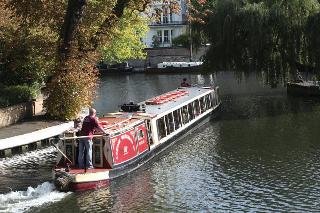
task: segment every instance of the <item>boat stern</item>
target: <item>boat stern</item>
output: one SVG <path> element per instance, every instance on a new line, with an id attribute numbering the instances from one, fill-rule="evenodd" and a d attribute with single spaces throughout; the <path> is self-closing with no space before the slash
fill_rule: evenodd
<path id="1" fill-rule="evenodd" d="M 54 184 L 57 190 L 62 191 L 82 191 L 87 190 L 96 189 L 109 186 L 110 185 L 109 170 L 103 169 L 91 169 L 87 170 L 81 169 L 71 169 L 67 171 L 63 168 L 57 169 L 59 168 L 57 168 L 53 170 L 53 176 Z"/>
<path id="2" fill-rule="evenodd" d="M 53 170 L 53 181 L 55 186 L 57 190 L 62 191 L 69 191 L 71 190 L 71 186 L 75 179 L 75 175 L 70 173 L 63 168 L 56 168 L 54 169 Z"/>

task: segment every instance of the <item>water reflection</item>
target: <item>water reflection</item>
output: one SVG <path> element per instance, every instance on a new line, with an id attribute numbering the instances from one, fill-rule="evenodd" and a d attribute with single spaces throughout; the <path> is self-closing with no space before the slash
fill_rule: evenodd
<path id="1" fill-rule="evenodd" d="M 215 81 L 215 75 L 213 74 L 208 75 L 204 76 L 199 74 L 200 75 L 193 75 L 189 74 L 183 75 L 158 75 L 136 74 L 137 75 L 117 76 L 106 76 L 101 79 L 100 86 L 98 90 L 98 96 L 95 102 L 95 106 L 100 114 L 102 114 L 115 111 L 119 109 L 119 105 L 130 102 L 131 101 L 135 102 L 139 102 L 168 91 L 176 89 L 180 85 L 182 78 L 187 78 L 191 84 L 203 85 L 204 84 L 209 85 L 213 85 Z"/>
<path id="2" fill-rule="evenodd" d="M 153 210 L 150 208 L 150 204 L 154 202 L 154 195 L 155 191 L 150 170 L 146 170 L 145 168 L 141 168 L 141 169 L 130 174 L 114 182 L 110 188 L 112 190 L 113 198 L 113 206 L 109 205 L 108 209 L 111 212 L 148 212 Z"/>
<path id="3" fill-rule="evenodd" d="M 174 89 L 180 84 L 181 79 L 185 77 L 194 84 L 217 84 L 220 88 L 223 105 L 219 119 L 208 123 L 187 134 L 174 145 L 146 165 L 122 178 L 114 180 L 109 188 L 81 193 L 74 193 L 55 203 L 35 209 L 32 212 L 194 212 L 248 212 L 319 212 L 319 175 L 320 168 L 319 158 L 320 144 L 319 140 L 320 100 L 307 98 L 286 97 L 286 88 L 280 85 L 273 90 L 262 82 L 260 75 L 240 73 L 241 78 L 229 72 L 212 75 L 146 75 L 142 74 L 123 76 L 107 76 L 102 79 L 95 106 L 101 114 L 117 110 L 120 104 L 130 101 L 138 102 L 163 92 Z M 31 157 L 31 161 L 23 158 L 12 161 L 0 161 L 0 188 L 4 191 L 6 186 L 14 186 L 16 189 L 40 182 L 40 179 L 50 180 L 52 162 L 54 162 L 55 154 L 52 149 L 49 153 Z"/>

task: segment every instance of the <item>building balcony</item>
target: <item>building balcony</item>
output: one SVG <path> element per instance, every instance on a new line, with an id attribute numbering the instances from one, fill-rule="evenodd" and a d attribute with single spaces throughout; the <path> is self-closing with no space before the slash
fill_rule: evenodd
<path id="1" fill-rule="evenodd" d="M 169 26 L 177 26 L 182 25 L 186 25 L 189 23 L 186 21 L 171 21 L 169 22 L 153 22 L 149 24 L 150 27 L 154 27 Z"/>

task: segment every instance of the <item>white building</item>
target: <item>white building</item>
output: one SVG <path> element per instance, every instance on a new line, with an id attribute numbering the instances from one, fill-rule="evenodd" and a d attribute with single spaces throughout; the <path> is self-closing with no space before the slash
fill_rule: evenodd
<path id="1" fill-rule="evenodd" d="M 166 7 L 167 2 L 165 4 L 163 0 L 153 1 L 151 8 L 151 13 L 156 11 L 158 8 L 161 11 L 160 20 L 155 21 L 151 21 L 149 25 L 150 30 L 148 32 L 145 38 L 142 39 L 142 41 L 148 48 L 157 47 L 171 47 L 173 39 L 179 36 L 187 33 L 187 21 L 186 14 L 187 12 L 185 0 L 176 0 L 180 7 L 180 11 L 176 13 L 172 13 L 168 7 Z"/>

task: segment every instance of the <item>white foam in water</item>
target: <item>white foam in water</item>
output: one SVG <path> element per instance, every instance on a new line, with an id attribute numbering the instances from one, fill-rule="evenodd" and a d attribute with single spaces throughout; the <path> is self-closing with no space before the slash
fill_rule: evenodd
<path id="1" fill-rule="evenodd" d="M 32 207 L 38 207 L 42 205 L 47 203 L 59 201 L 71 193 L 65 193 L 56 191 L 54 185 L 48 182 L 45 182 L 35 188 L 30 187 L 25 191 L 13 191 L 6 194 L 0 194 L 0 212 L 23 212 L 28 210 Z"/>
<path id="2" fill-rule="evenodd" d="M 52 147 L 49 147 L 47 148 L 24 153 L 19 155 L 15 155 L 11 157 L 5 158 L 0 159 L 0 168 L 2 169 L 11 165 L 17 164 L 17 162 L 30 161 L 30 159 L 32 159 L 37 158 L 35 159 L 46 158 L 48 154 L 48 153 L 52 153 L 56 150 Z"/>

